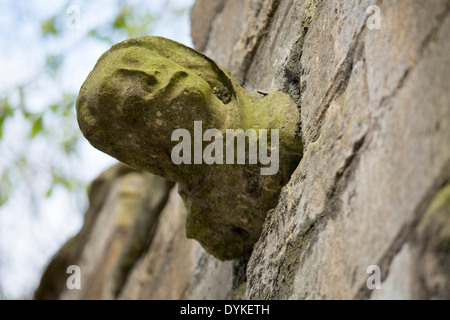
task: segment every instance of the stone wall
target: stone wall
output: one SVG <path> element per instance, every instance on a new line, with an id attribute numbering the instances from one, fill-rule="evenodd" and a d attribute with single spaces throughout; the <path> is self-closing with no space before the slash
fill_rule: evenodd
<path id="1" fill-rule="evenodd" d="M 279 90 L 290 94 L 300 109 L 299 118 L 305 153 L 289 183 L 283 188 L 277 206 L 268 212 L 261 236 L 250 257 L 223 262 L 207 254 L 198 243 L 185 237 L 186 211 L 174 185 L 161 178 L 119 165 L 102 174 L 90 191 L 91 207 L 86 214 L 86 223 L 79 235 L 69 241 L 53 259 L 43 277 L 35 298 L 96 299 L 358 299 L 413 299 L 450 298 L 450 94 L 448 87 L 450 80 L 450 0 L 395 1 L 357 0 L 351 1 L 289 0 L 197 0 L 191 15 L 194 46 L 227 68 L 248 90 Z M 66 290 L 65 265 L 78 264 L 83 272 L 82 290 Z M 381 289 L 370 290 L 367 285 L 367 267 L 377 265 L 381 272 Z M 381 16 L 380 29 L 369 29 L 367 7 L 378 5 Z"/>

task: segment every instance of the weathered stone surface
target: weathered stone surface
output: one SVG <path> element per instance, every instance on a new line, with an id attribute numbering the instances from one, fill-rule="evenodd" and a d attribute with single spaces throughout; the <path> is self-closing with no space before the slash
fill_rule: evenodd
<path id="1" fill-rule="evenodd" d="M 81 89 L 77 102 L 78 122 L 83 133 L 93 146 L 136 168 L 142 169 L 180 183 L 180 192 L 186 203 L 188 211 L 187 236 L 198 240 L 208 252 L 222 260 L 238 258 L 250 252 L 259 237 L 266 212 L 275 205 L 282 185 L 286 183 L 300 159 L 302 150 L 301 140 L 295 138 L 298 110 L 288 95 L 275 91 L 266 94 L 248 93 L 223 69 L 213 61 L 198 52 L 170 40 L 157 37 L 142 37 L 128 40 L 114 46 L 101 57 Z M 245 144 L 244 131 L 253 130 L 254 136 L 249 135 L 249 145 L 255 144 L 255 163 L 250 163 L 250 154 L 236 145 L 239 141 L 228 147 L 229 129 L 242 131 L 242 143 Z M 197 159 L 197 145 L 191 155 L 191 146 L 201 140 L 208 129 L 214 129 L 215 143 L 219 140 L 220 145 L 214 149 L 215 155 L 210 163 L 206 164 L 206 143 L 199 142 L 201 159 Z M 183 140 L 189 139 L 187 149 L 182 150 L 183 157 L 189 153 L 182 163 L 175 163 L 173 155 L 180 136 L 173 137 L 175 130 L 183 130 L 189 137 L 182 136 Z M 276 157 L 273 171 L 264 174 L 266 163 L 262 164 L 261 156 L 262 152 L 271 153 Z M 270 131 L 276 129 L 279 133 L 279 140 L 262 144 L 261 129 Z M 230 151 L 238 159 L 244 155 L 245 164 L 228 160 Z M 194 128 L 195 121 L 203 121 L 198 129 Z"/>
<path id="2" fill-rule="evenodd" d="M 105 206 L 115 181 L 125 175 L 137 172 L 136 170 L 128 166 L 119 163 L 103 173 L 96 179 L 92 182 L 89 194 L 90 207 L 85 213 L 83 226 L 77 235 L 67 241 L 64 245 L 55 255 L 50 262 L 43 274 L 39 286 L 34 293 L 34 299 L 40 300 L 49 299 L 53 300 L 59 298 L 66 287 L 66 282 L 68 274 L 66 272 L 68 266 L 77 264 L 85 247 L 91 237 L 95 225 L 96 225 L 99 214 Z"/>
<path id="3" fill-rule="evenodd" d="M 68 241 L 53 258 L 43 276 L 39 287 L 35 293 L 35 299 L 228 299 L 233 297 L 235 288 L 242 283 L 242 276 L 235 271 L 236 262 L 231 261 L 223 262 L 206 253 L 198 242 L 186 238 L 186 229 L 185 224 L 187 212 L 182 200 L 173 184 L 160 177 L 139 171 L 123 164 L 118 164 L 103 173 L 92 183 L 90 195 L 91 204 L 86 214 L 83 228 L 76 236 Z M 80 267 L 81 277 L 81 290 L 68 290 L 65 283 L 69 276 L 66 272 L 69 265 L 76 265 Z"/>
<path id="4" fill-rule="evenodd" d="M 192 40 L 196 49 L 200 51 L 204 51 L 210 34 L 213 23 L 217 15 L 221 12 L 228 1 L 224 0 L 201 0 L 195 2 L 192 8 L 191 13 L 191 20 L 197 22 L 191 25 L 191 30 Z"/>
<path id="5" fill-rule="evenodd" d="M 448 1 L 426 1 L 386 3 L 379 4 L 381 11 L 381 30 L 369 30 L 366 26 L 368 15 L 365 10 L 375 1 L 278 1 L 269 22 L 257 11 L 250 12 L 239 42 L 233 50 L 232 57 L 243 57 L 252 52 L 252 58 L 241 66 L 239 58 L 229 69 L 233 72 L 239 72 L 247 87 L 270 90 L 275 87 L 287 89 L 301 107 L 302 134 L 305 144 L 305 154 L 290 182 L 281 193 L 279 204 L 267 218 L 262 236 L 253 251 L 248 270 L 247 298 L 394 298 L 425 298 L 449 296 L 444 289 L 428 290 L 418 289 L 414 280 L 435 273 L 432 266 L 419 273 L 416 266 L 426 264 L 418 246 L 428 241 L 413 239 L 414 228 L 437 189 L 449 176 L 449 95 L 443 84 L 449 82 L 448 37 Z M 384 290 L 373 292 L 366 288 L 367 267 L 373 264 L 380 264 Z M 435 282 L 442 286 L 449 282 L 448 277 L 439 276 Z M 269 8 L 270 2 L 254 1 L 255 6 Z M 259 35 L 260 40 L 246 42 L 246 35 Z M 221 52 L 208 52 L 213 59 Z M 225 29 L 226 21 L 215 30 Z M 258 32 L 264 25 L 265 32 Z"/>
<path id="6" fill-rule="evenodd" d="M 415 257 L 415 267 L 416 287 L 412 293 L 414 298 L 423 299 L 449 299 L 450 295 L 450 284 L 448 272 L 450 269 L 450 183 L 447 183 L 434 197 L 428 209 L 418 224 L 416 231 L 416 238 L 413 239 L 417 253 Z"/>
<path id="7" fill-rule="evenodd" d="M 393 259 L 389 267 L 389 271 L 379 290 L 374 290 L 370 296 L 370 299 L 446 299 L 450 296 L 450 281 L 448 281 L 448 271 L 450 267 L 450 184 L 446 184 L 433 198 L 430 205 L 418 222 L 414 224 L 410 237 Z"/>
<path id="8" fill-rule="evenodd" d="M 124 272 L 129 271 L 127 257 L 137 259 L 140 255 L 135 253 L 141 251 L 147 241 L 151 241 L 151 230 L 161 209 L 167 200 L 167 194 L 171 186 L 165 179 L 135 170 L 131 170 L 127 165 L 119 164 L 116 168 L 128 168 L 128 173 L 118 176 L 113 176 L 108 179 L 111 186 L 103 201 L 101 208 L 97 208 L 97 217 L 95 221 L 86 221 L 91 231 L 86 241 L 83 245 L 82 252 L 79 258 L 62 268 L 63 273 L 70 264 L 79 266 L 82 274 L 81 279 L 81 290 L 65 290 L 60 297 L 64 299 L 114 299 L 123 284 Z M 143 237 L 136 227 L 137 222 L 141 222 L 139 226 L 149 232 Z M 145 224 L 142 220 L 143 216 L 149 218 Z"/>
<path id="9" fill-rule="evenodd" d="M 302 138 L 304 142 L 304 155 L 273 209 L 268 212 L 260 238 L 254 247 L 247 265 L 247 259 L 223 262 L 209 255 L 194 241 L 185 239 L 183 223 L 186 212 L 176 192 L 172 191 L 148 250 L 136 260 L 118 296 L 123 299 L 235 298 L 268 299 L 450 299 L 449 201 L 450 161 L 450 93 L 446 86 L 450 81 L 450 3 L 444 0 L 379 2 L 367 0 L 339 1 L 294 0 L 290 1 L 230 0 L 214 12 L 214 18 L 201 15 L 201 6 L 206 0 L 199 0 L 192 14 L 194 33 L 200 25 L 207 25 L 209 31 L 197 34 L 196 45 L 228 69 L 247 87 L 264 91 L 279 89 L 289 93 L 301 109 Z M 381 30 L 367 29 L 367 8 L 374 3 L 381 7 Z M 367 267 L 378 265 L 381 271 L 381 290 L 369 290 Z M 50 278 L 47 274 L 42 281 L 48 284 Z"/>
<path id="10" fill-rule="evenodd" d="M 136 264 L 119 298 L 124 299 L 228 299 L 232 292 L 232 282 L 233 276 L 232 261 L 222 262 L 205 252 L 198 242 L 186 238 L 185 223 L 187 212 L 182 200 L 174 188 L 167 205 L 161 213 L 159 224 L 152 243 L 149 247 L 147 252 Z"/>
<path id="11" fill-rule="evenodd" d="M 450 96 L 442 84 L 449 81 L 450 60 L 445 53 L 449 50 L 449 36 L 448 1 L 422 2 L 397 2 L 381 6 L 384 21 L 380 30 L 370 30 L 365 26 L 366 10 L 371 1 L 349 2 L 326 1 L 321 3 L 310 24 L 302 46 L 300 83 L 304 83 L 300 101 L 305 152 L 301 163 L 280 196 L 279 204 L 266 220 L 263 233 L 252 254 L 248 268 L 248 283 L 246 297 L 251 298 L 280 298 L 303 299 L 368 297 L 369 290 L 365 290 L 366 268 L 371 265 L 379 265 L 385 277 L 393 259 L 408 239 L 406 235 L 425 210 L 424 206 L 442 182 L 449 178 Z"/>

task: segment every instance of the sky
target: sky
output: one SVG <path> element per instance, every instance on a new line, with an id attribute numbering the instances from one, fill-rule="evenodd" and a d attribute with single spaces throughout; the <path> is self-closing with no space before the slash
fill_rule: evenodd
<path id="1" fill-rule="evenodd" d="M 27 163 L 30 167 L 28 180 L 18 176 L 17 185 L 8 202 L 0 208 L 0 298 L 16 299 L 30 298 L 39 281 L 41 275 L 50 258 L 63 244 L 68 238 L 77 233 L 83 222 L 83 215 L 88 205 L 86 194 L 72 194 L 64 188 L 55 188 L 49 197 L 42 197 L 43 190 L 48 184 L 48 163 L 55 163 L 68 172 L 75 173 L 78 179 L 88 183 L 117 161 L 113 158 L 95 149 L 83 138 L 80 143 L 78 155 L 69 159 L 58 154 L 46 139 L 37 138 L 30 142 L 25 122 L 19 117 L 13 117 L 5 126 L 3 137 L 0 140 L 0 171 L 9 170 L 8 165 L 20 151 L 26 148 Z M 12 92 L 20 83 L 30 83 L 27 98 L 27 107 L 34 112 L 41 112 L 55 100 L 60 98 L 62 92 L 77 92 L 102 53 L 111 47 L 106 43 L 84 37 L 86 31 L 112 19 L 118 13 L 119 7 L 110 5 L 118 1 L 105 0 L 89 2 L 89 6 L 84 6 L 85 1 L 25 0 L 0 0 L 0 98 L 7 95 L 17 99 Z M 123 2 L 147 7 L 161 16 L 149 35 L 163 36 L 192 47 L 190 32 L 189 12 L 176 16 L 164 8 L 169 2 L 172 8 L 181 8 L 192 5 L 195 0 L 131 0 Z M 70 16 L 65 9 L 70 5 L 76 5 L 80 10 L 79 29 L 65 30 L 65 36 L 51 41 L 42 41 L 41 22 L 56 14 L 64 14 L 60 21 L 66 21 Z M 53 79 L 47 75 L 43 76 L 42 62 L 50 52 L 58 52 L 65 55 L 65 59 L 57 79 Z M 56 129 L 54 135 L 63 134 L 57 131 L 60 126 L 72 126 L 77 131 L 76 123 L 65 124 L 51 123 L 59 120 L 48 117 L 49 127 Z"/>

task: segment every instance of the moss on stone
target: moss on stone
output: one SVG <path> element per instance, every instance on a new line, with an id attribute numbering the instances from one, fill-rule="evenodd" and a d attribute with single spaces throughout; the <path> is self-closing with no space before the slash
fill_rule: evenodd
<path id="1" fill-rule="evenodd" d="M 443 254 L 448 257 L 450 254 L 450 182 L 440 190 L 434 197 L 429 207 L 418 226 L 417 230 L 419 234 L 424 241 L 426 246 L 427 245 L 439 254 Z"/>
<path id="2" fill-rule="evenodd" d="M 81 88 L 77 103 L 77 115 L 80 129 L 93 146 L 125 163 L 178 182 L 189 213 L 187 220 L 187 235 L 198 240 L 208 252 L 221 259 L 234 259 L 250 251 L 258 238 L 267 211 L 275 206 L 279 193 L 300 160 L 302 153 L 302 142 L 294 137 L 299 116 L 297 108 L 288 95 L 275 91 L 266 95 L 250 94 L 238 84 L 229 72 L 204 55 L 179 43 L 160 37 L 142 37 L 124 41 L 114 46 L 101 57 Z M 173 130 L 183 128 L 193 134 L 195 121 L 203 121 L 202 135 L 207 129 L 214 128 L 220 130 L 225 138 L 226 129 L 269 129 L 279 129 L 280 164 L 278 173 L 272 176 L 260 176 L 261 165 L 225 165 L 187 164 L 175 165 L 171 158 L 171 150 L 179 143 L 171 140 Z"/>

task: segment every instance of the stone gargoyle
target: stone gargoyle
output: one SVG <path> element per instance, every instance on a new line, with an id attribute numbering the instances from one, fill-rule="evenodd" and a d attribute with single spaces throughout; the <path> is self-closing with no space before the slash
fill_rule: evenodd
<path id="1" fill-rule="evenodd" d="M 298 120 L 298 109 L 289 96 L 278 91 L 266 93 L 249 93 L 224 69 L 211 59 L 189 47 L 161 37 L 141 37 L 127 40 L 115 45 L 102 55 L 81 88 L 76 105 L 78 122 L 82 133 L 94 147 L 131 166 L 162 176 L 171 181 L 178 182 L 179 192 L 189 212 L 186 223 L 187 237 L 197 239 L 209 253 L 222 260 L 234 259 L 249 253 L 260 235 L 266 213 L 275 206 L 281 189 L 287 182 L 302 157 L 302 144 L 300 139 L 294 137 Z M 259 157 L 265 156 L 265 161 L 256 161 L 253 152 L 259 146 Z M 239 138 L 247 144 L 239 150 Z M 271 135 L 270 143 L 266 134 L 271 131 L 278 135 Z M 271 169 L 267 169 L 268 159 L 272 159 Z M 227 134 L 234 131 L 235 135 L 231 140 Z M 227 142 L 220 141 L 226 134 Z M 177 156 L 174 162 L 174 152 Z"/>

